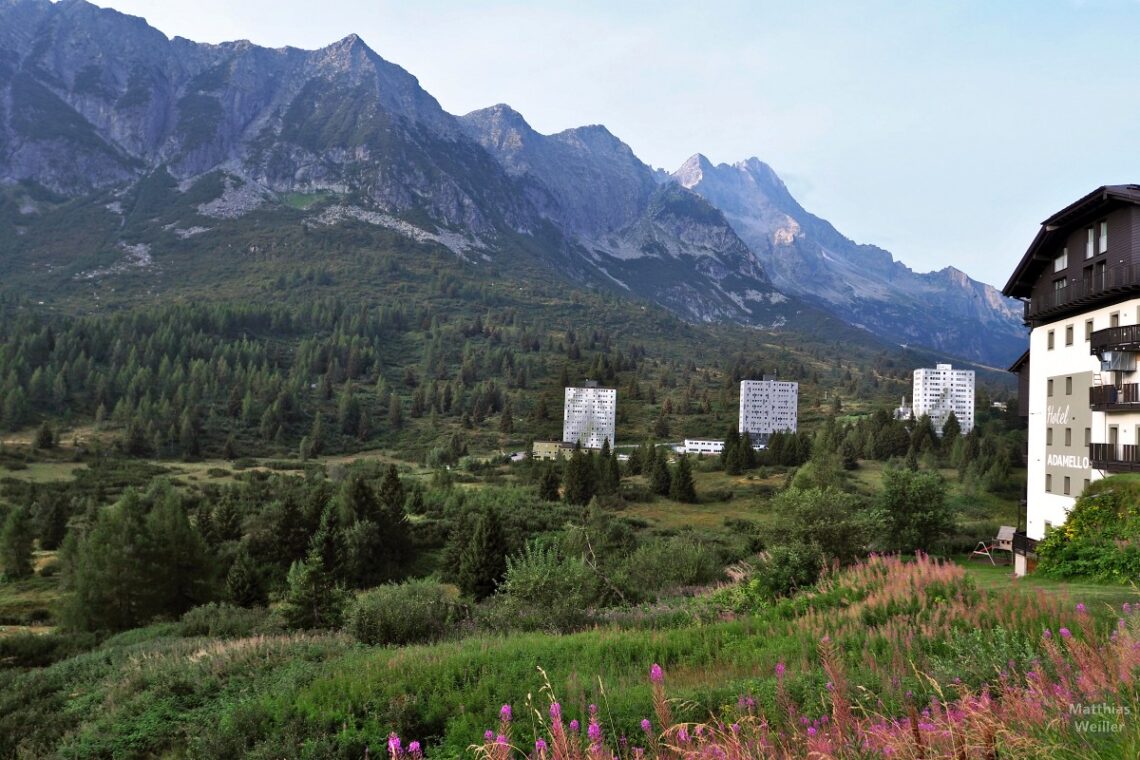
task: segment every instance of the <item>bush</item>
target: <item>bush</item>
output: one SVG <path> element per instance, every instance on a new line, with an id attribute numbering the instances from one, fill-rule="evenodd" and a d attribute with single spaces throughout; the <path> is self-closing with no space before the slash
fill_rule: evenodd
<path id="1" fill-rule="evenodd" d="M 554 547 L 544 547 L 531 543 L 519 556 L 508 558 L 505 578 L 499 588 L 508 616 L 513 612 L 519 621 L 518 627 L 525 630 L 543 630 L 566 632 L 584 627 L 589 621 L 588 609 L 598 601 L 599 580 L 594 572 L 580 558 L 563 556 Z"/>
<path id="2" fill-rule="evenodd" d="M 65 633 L 37 634 L 25 633 L 0 638 L 0 668 L 7 667 L 25 668 L 34 667 L 43 667 L 88 651 L 98 645 L 98 639 L 94 633 Z"/>
<path id="3" fill-rule="evenodd" d="M 760 590 L 770 598 L 788 596 L 801 589 L 814 585 L 818 579 L 823 566 L 823 556 L 817 547 L 806 544 L 788 544 L 774 547 L 769 551 L 758 569 L 756 577 Z"/>
<path id="4" fill-rule="evenodd" d="M 251 636 L 261 630 L 268 616 L 264 609 L 250 609 L 223 603 L 210 603 L 192 609 L 183 615 L 180 621 L 181 635 L 187 637 L 202 636 L 226 638 L 239 638 Z"/>
<path id="5" fill-rule="evenodd" d="M 628 558 L 621 569 L 623 584 L 628 595 L 635 598 L 650 596 L 665 589 L 709 583 L 722 577 L 723 571 L 719 556 L 709 545 L 690 536 L 677 536 L 666 539 L 658 539 L 642 544 Z"/>
<path id="6" fill-rule="evenodd" d="M 460 604 L 446 586 L 426 580 L 416 580 L 403 583 L 381 586 L 361 594 L 351 606 L 348 616 L 348 631 L 360 642 L 369 645 L 402 645 L 431 642 L 443 638 L 455 625 L 466 617 L 464 606 Z"/>

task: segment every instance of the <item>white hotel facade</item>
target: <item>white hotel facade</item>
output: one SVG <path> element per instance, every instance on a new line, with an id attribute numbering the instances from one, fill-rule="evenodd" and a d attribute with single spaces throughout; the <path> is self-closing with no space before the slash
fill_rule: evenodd
<path id="1" fill-rule="evenodd" d="M 1140 185 L 1104 186 L 1048 218 L 1002 292 L 1025 301 L 1025 321 L 1030 328 L 1029 349 L 1011 369 L 1019 376 L 1021 413 L 1028 417 L 1026 517 L 1020 547 L 1015 533 L 1015 568 L 1019 575 L 1032 568 L 1034 543 L 1052 528 L 1064 523 L 1077 498 L 1091 482 L 1118 472 L 1140 472 L 1140 375 L 1137 371 L 1137 356 L 1140 352 Z"/>
<path id="2" fill-rule="evenodd" d="M 583 448 L 600 449 L 607 440 L 611 448 L 615 445 L 616 389 L 598 387 L 597 382 L 587 381 L 582 387 L 565 387 L 564 420 L 562 441 L 569 443 L 580 443 Z"/>

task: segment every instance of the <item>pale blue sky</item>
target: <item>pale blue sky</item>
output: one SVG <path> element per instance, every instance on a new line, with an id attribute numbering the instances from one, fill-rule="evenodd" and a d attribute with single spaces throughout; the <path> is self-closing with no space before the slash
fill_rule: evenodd
<path id="1" fill-rule="evenodd" d="M 976 0 L 957 2 L 854 2 L 667 1 L 487 2 L 324 0 L 97 0 L 99 4 L 144 17 L 166 34 L 210 42 L 245 38 L 264 45 L 315 48 L 355 32 L 383 57 L 408 69 L 451 112 L 459 114 L 503 101 L 517 108 L 541 133 L 602 122 L 648 163 L 671 170 L 698 151 L 716 162 L 733 162 L 755 155 L 773 166 L 804 206 L 859 242 L 878 244 L 918 271 L 953 265 L 1000 288 L 1046 216 L 1101 184 L 1140 182 L 1140 84 L 1135 56 L 1140 45 L 1140 4 L 1134 0 Z"/>

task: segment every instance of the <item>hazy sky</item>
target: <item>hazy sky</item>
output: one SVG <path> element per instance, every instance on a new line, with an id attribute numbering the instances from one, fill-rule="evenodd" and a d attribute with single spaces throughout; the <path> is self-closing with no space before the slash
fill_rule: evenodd
<path id="1" fill-rule="evenodd" d="M 954 266 L 1001 287 L 1045 217 L 1101 184 L 1140 182 L 1140 92 L 1135 55 L 1140 44 L 1140 3 L 1135 0 L 984 0 L 929 2 L 702 0 L 576 0 L 572 2 L 448 2 L 432 0 L 96 0 L 100 4 L 145 17 L 164 33 L 209 42 L 244 38 L 268 46 L 321 47 L 355 31 L 381 56 L 408 69 L 447 111 L 459 114 L 500 102 L 510 103 L 544 134 L 587 123 L 603 123 L 648 163 L 672 170 L 697 151 L 719 164 L 756 156 L 773 166 L 803 205 L 857 241 L 878 244 L 918 271 Z"/>

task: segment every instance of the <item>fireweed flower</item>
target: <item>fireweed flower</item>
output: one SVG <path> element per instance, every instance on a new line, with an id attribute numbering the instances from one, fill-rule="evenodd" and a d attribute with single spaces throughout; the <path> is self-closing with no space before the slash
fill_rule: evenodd
<path id="1" fill-rule="evenodd" d="M 1082 613 L 1082 614 L 1086 612 L 1086 607 L 1084 603 L 1078 603 L 1076 606 L 1076 610 L 1078 613 Z"/>
<path id="2" fill-rule="evenodd" d="M 506 722 L 510 722 L 512 719 L 512 709 L 510 704 L 503 704 L 500 710 L 500 717 L 502 721 Z"/>
<path id="3" fill-rule="evenodd" d="M 498 734 L 495 739 L 496 744 L 502 746 L 506 746 L 508 743 L 506 736 L 502 734 Z"/>
<path id="4" fill-rule="evenodd" d="M 641 721 L 641 728 L 646 734 L 650 734 L 652 732 L 652 728 L 650 720 L 644 717 Z"/>
<path id="5" fill-rule="evenodd" d="M 683 743 L 688 743 L 689 739 L 689 735 L 687 729 L 683 726 L 678 729 L 677 738 L 678 742 Z"/>
<path id="6" fill-rule="evenodd" d="M 1046 629 L 1043 633 L 1043 637 L 1047 639 L 1048 639 L 1052 638 L 1052 634 L 1051 629 Z"/>
<path id="7" fill-rule="evenodd" d="M 576 719 L 572 719 L 569 724 L 569 728 L 571 732 L 577 732 L 580 727 L 580 722 Z"/>
<path id="8" fill-rule="evenodd" d="M 1067 639 L 1071 638 L 1071 633 L 1068 628 L 1062 627 L 1059 632 L 1062 638 Z"/>
<path id="9" fill-rule="evenodd" d="M 663 681 L 663 671 L 659 664 L 654 663 L 650 670 L 650 679 L 653 684 L 661 684 Z"/>
<path id="10" fill-rule="evenodd" d="M 595 743 L 601 742 L 601 729 L 599 724 L 595 722 L 591 722 L 588 727 L 587 733 L 590 740 Z"/>
<path id="11" fill-rule="evenodd" d="M 535 743 L 535 751 L 537 755 L 542 755 L 546 752 L 548 748 L 547 744 L 543 738 L 538 738 Z"/>
<path id="12" fill-rule="evenodd" d="M 422 749 L 420 743 L 417 741 L 411 741 L 408 746 L 408 753 L 414 758 L 418 758 L 422 757 Z"/>
<path id="13" fill-rule="evenodd" d="M 775 667 L 775 672 L 778 679 L 782 679 L 786 671 L 786 665 L 782 662 L 778 662 Z"/>
<path id="14" fill-rule="evenodd" d="M 486 742 L 492 742 L 494 739 L 494 732 L 489 729 L 485 731 L 484 738 Z"/>
<path id="15" fill-rule="evenodd" d="M 561 710 L 560 703 L 555 702 L 550 705 L 549 712 L 551 718 L 557 720 L 561 718 Z"/>
<path id="16" fill-rule="evenodd" d="M 394 756 L 398 756 L 402 754 L 402 747 L 400 737 L 395 733 L 391 733 L 388 738 L 388 750 L 390 755 Z"/>

